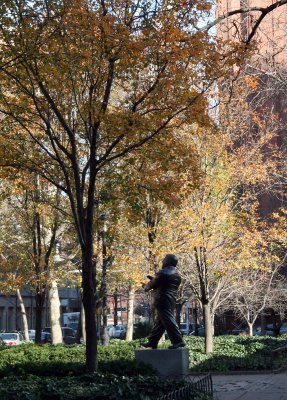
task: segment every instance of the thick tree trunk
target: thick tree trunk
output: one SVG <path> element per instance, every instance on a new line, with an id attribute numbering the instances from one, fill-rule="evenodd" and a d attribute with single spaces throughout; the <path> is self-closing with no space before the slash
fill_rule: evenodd
<path id="1" fill-rule="evenodd" d="M 21 293 L 19 289 L 16 289 L 16 293 L 18 298 L 22 321 L 23 327 L 23 331 L 24 339 L 28 341 L 29 340 L 28 325 L 27 316 L 25 307 L 23 299 Z"/>
<path id="2" fill-rule="evenodd" d="M 213 350 L 213 331 L 211 317 L 210 306 L 207 302 L 207 304 L 203 304 L 203 315 L 204 319 L 205 335 L 205 353 L 207 354 L 212 352 Z"/>
<path id="3" fill-rule="evenodd" d="M 49 294 L 48 299 L 49 297 L 50 318 L 51 334 L 52 344 L 54 345 L 59 344 L 63 342 L 62 337 L 61 323 L 60 316 L 60 302 L 57 283 L 54 279 L 49 290 Z"/>
<path id="4" fill-rule="evenodd" d="M 126 340 L 129 341 L 133 339 L 133 324 L 134 308 L 135 290 L 135 286 L 132 284 L 129 285 L 128 300 L 128 310 L 127 308 L 128 316 L 127 323 Z"/>

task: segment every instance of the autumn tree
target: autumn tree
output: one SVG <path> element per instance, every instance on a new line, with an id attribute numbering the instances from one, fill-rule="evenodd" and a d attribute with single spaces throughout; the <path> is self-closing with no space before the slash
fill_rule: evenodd
<path id="1" fill-rule="evenodd" d="M 55 269 L 54 261 L 56 240 L 60 239 L 63 234 L 64 224 L 61 220 L 63 203 L 59 191 L 48 183 L 29 173 L 21 173 L 21 179 L 16 177 L 3 181 L 1 193 L 3 200 L 4 211 L 2 217 L 3 223 L 1 227 L 2 232 L 1 237 L 2 251 L 10 265 L 10 269 L 22 282 L 22 286 L 18 284 L 17 289 L 27 286 L 35 291 L 36 313 L 36 340 L 40 342 L 44 301 L 49 302 L 52 336 L 52 340 L 54 344 L 62 342 L 62 335 L 60 327 L 60 305 L 58 293 L 57 280 L 61 275 L 59 268 Z M 15 285 L 11 284 L 14 289 Z"/>
<path id="2" fill-rule="evenodd" d="M 20 275 L 18 273 L 18 267 L 14 261 L 12 264 L 11 259 L 3 254 L 2 242 L 1 247 L 2 252 L 0 256 L 0 286 L 2 294 L 9 296 L 13 293 L 17 293 L 16 294 L 21 312 L 21 316 L 23 331 L 23 335 L 25 340 L 29 340 L 28 324 L 28 320 L 24 302 L 22 297 L 20 288 L 22 287 L 25 282 L 26 276 Z"/>
<path id="3" fill-rule="evenodd" d="M 200 124 L 206 114 L 204 93 L 212 82 L 223 73 L 215 45 L 207 34 L 195 32 L 192 20 L 200 19 L 211 6 L 207 3 L 199 3 L 182 11 L 181 2 L 175 1 L 171 7 L 157 3 L 137 2 L 110 2 L 97 1 L 92 4 L 81 0 L 65 2 L 52 0 L 44 3 L 32 2 L 4 1 L 1 11 L 1 43 L 2 49 L 0 74 L 1 88 L 1 152 L 2 164 L 19 169 L 25 168 L 45 178 L 65 193 L 69 200 L 82 253 L 82 271 L 83 299 L 86 317 L 87 345 L 86 352 L 88 369 L 92 371 L 96 368 L 96 339 L 95 310 L 96 280 L 93 260 L 95 183 L 107 164 L 117 166 L 117 161 L 127 154 L 160 135 L 164 135 L 168 139 L 183 124 L 196 121 Z"/>
<path id="4" fill-rule="evenodd" d="M 260 315 L 270 304 L 271 296 L 276 290 L 276 281 L 278 270 L 278 268 L 274 269 L 267 268 L 259 264 L 256 269 L 247 268 L 243 269 L 238 273 L 237 278 L 241 284 L 233 292 L 233 294 L 227 309 L 231 309 L 236 317 L 242 321 L 244 321 L 248 327 L 248 332 L 249 336 L 253 336 L 253 328 L 255 323 Z"/>
<path id="5" fill-rule="evenodd" d="M 167 139 L 183 125 L 196 122 L 201 124 L 206 112 L 205 92 L 218 77 L 224 75 L 230 64 L 240 61 L 241 44 L 235 44 L 222 63 L 221 51 L 207 28 L 204 32 L 199 27 L 206 14 L 210 12 L 211 4 L 205 1 L 187 2 L 176 0 L 171 2 L 123 1 L 48 0 L 44 2 L 4 0 L 1 9 L 1 52 L 0 71 L 1 93 L 1 153 L 2 165 L 27 169 L 45 178 L 65 193 L 69 200 L 82 253 L 82 271 L 83 299 L 86 317 L 87 343 L 86 353 L 88 370 L 94 371 L 96 367 L 95 285 L 96 281 L 93 259 L 95 183 L 108 164 L 117 167 L 118 160 L 148 142 L 163 134 Z"/>
<path id="6" fill-rule="evenodd" d="M 126 340 L 132 340 L 133 334 L 134 309 L 136 294 L 142 290 L 142 284 L 146 279 L 149 269 L 149 265 L 146 259 L 146 253 L 148 250 L 148 246 L 146 240 L 145 230 L 142 226 L 135 224 L 130 224 L 123 214 L 118 222 L 116 235 L 115 246 L 112 250 L 114 255 L 114 262 L 109 274 L 109 286 L 112 293 L 116 292 L 120 288 L 127 297 L 127 312 L 128 316 L 127 325 Z"/>
<path id="7" fill-rule="evenodd" d="M 286 211 L 283 209 L 277 213 L 272 215 L 272 219 L 263 221 L 255 215 L 249 217 L 245 222 L 242 234 L 239 240 L 244 245 L 238 246 L 238 256 L 234 261 L 237 274 L 237 278 L 236 282 L 240 282 L 236 290 L 233 294 L 230 304 L 238 315 L 245 321 L 249 328 L 249 335 L 252 336 L 253 332 L 253 326 L 261 312 L 265 309 L 269 309 L 276 304 L 276 299 L 280 298 L 280 289 L 285 282 L 283 270 L 286 265 L 286 235 L 284 227 L 286 227 Z"/>
<path id="8" fill-rule="evenodd" d="M 246 113 L 227 114 L 229 117 L 228 124 L 224 124 L 224 118 L 222 125 L 203 132 L 195 127 L 191 136 L 198 155 L 200 175 L 198 187 L 194 188 L 177 210 L 163 221 L 163 225 L 169 226 L 169 234 L 166 228 L 162 233 L 162 238 L 166 243 L 170 243 L 175 252 L 181 255 L 182 274 L 200 303 L 202 308 L 206 332 L 206 352 L 212 351 L 213 320 L 217 309 L 231 297 L 236 279 L 232 269 L 232 261 L 242 245 L 239 240 L 241 233 L 241 212 L 250 206 L 263 186 L 267 181 L 271 190 L 273 184 L 270 173 L 275 165 L 271 159 L 268 164 L 265 159 L 263 150 L 269 146 L 272 135 L 269 130 L 274 127 L 272 120 L 262 121 L 260 127 L 260 132 L 256 136 L 250 129 L 250 120 L 257 120 L 256 114 L 249 113 L 246 104 L 243 100 L 241 105 L 245 107 Z"/>

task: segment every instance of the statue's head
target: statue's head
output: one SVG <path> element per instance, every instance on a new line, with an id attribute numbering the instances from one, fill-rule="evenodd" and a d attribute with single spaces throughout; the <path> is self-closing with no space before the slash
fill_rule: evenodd
<path id="1" fill-rule="evenodd" d="M 162 267 L 164 268 L 168 266 L 172 266 L 176 267 L 176 266 L 178 262 L 178 258 L 173 254 L 168 254 L 164 257 Z"/>

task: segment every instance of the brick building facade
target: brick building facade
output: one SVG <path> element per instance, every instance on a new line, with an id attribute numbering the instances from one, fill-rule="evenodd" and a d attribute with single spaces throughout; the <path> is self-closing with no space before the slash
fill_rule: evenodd
<path id="1" fill-rule="evenodd" d="M 257 77 L 259 84 L 257 91 L 251 94 L 248 100 L 253 101 L 256 97 L 256 110 L 258 114 L 272 113 L 278 120 L 278 126 L 275 137 L 272 142 L 280 151 L 284 151 L 287 157 L 287 49 L 287 4 L 269 13 L 262 21 L 254 38 L 256 45 L 256 49 L 254 54 L 245 67 L 246 73 Z M 242 41 L 247 39 L 255 22 L 261 13 L 259 12 L 250 12 L 237 14 L 224 20 L 217 27 L 217 37 L 225 41 Z M 276 193 L 265 193 L 260 196 L 260 212 L 263 217 L 269 216 L 271 212 L 280 207 L 286 205 L 287 192 L 286 183 L 283 182 L 282 186 L 276 189 Z M 217 5 L 216 12 L 217 16 L 221 16 L 228 12 L 240 9 L 246 7 L 266 7 L 274 3 L 276 0 L 217 0 Z"/>

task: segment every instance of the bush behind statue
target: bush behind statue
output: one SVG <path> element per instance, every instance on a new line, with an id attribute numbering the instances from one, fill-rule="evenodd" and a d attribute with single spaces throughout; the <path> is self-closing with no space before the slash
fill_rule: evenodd
<path id="1" fill-rule="evenodd" d="M 198 372 L 244 370 L 258 370 L 275 369 L 287 365 L 287 351 L 272 357 L 272 350 L 287 346 L 287 336 L 276 337 L 264 336 L 251 337 L 229 336 L 214 337 L 214 352 L 208 355 L 204 354 L 204 338 L 191 336 L 185 338 L 189 349 L 191 370 Z M 85 345 L 66 346 L 62 345 L 53 346 L 49 345 L 39 346 L 32 344 L 26 344 L 12 348 L 0 348 L 0 378 L 12 375 L 18 376 L 31 374 L 39 376 L 76 376 L 82 373 L 85 367 Z M 134 376 L 138 374 L 145 375 L 151 374 L 151 367 L 136 364 L 134 357 L 134 350 L 140 347 L 140 340 L 128 342 L 121 340 L 113 339 L 108 346 L 98 346 L 99 372 Z M 166 341 L 161 347 L 167 347 L 170 343 Z"/>
<path id="2" fill-rule="evenodd" d="M 32 344 L 25 344 L 17 347 L 2 349 L 0 353 L 0 377 L 15 375 L 18 376 L 29 374 L 39 376 L 74 376 L 82 374 L 85 367 L 85 345 L 68 346 L 60 345 L 54 346 L 48 345 L 40 346 Z M 133 342 L 129 343 L 122 341 L 118 341 L 119 343 L 108 346 L 98 346 L 99 371 L 105 373 L 110 373 L 122 375 L 125 374 L 131 376 L 152 374 L 153 370 L 145 364 L 137 364 L 134 358 L 134 348 L 139 348 L 139 342 Z"/>

